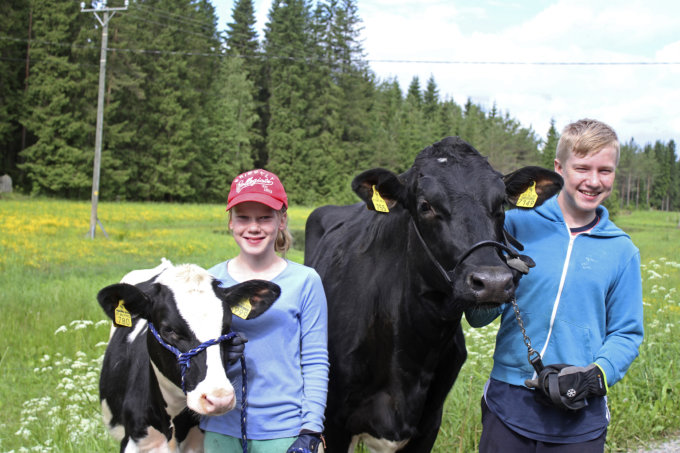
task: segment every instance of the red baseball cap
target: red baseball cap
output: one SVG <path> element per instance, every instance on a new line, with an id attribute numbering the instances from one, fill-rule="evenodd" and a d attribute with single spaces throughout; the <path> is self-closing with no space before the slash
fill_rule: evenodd
<path id="1" fill-rule="evenodd" d="M 228 202 L 226 210 L 230 210 L 234 206 L 243 202 L 250 201 L 258 202 L 266 205 L 277 211 L 284 206 L 288 207 L 287 195 L 282 184 L 276 175 L 268 171 L 261 169 L 256 169 L 238 175 L 232 182 L 230 191 L 228 197 Z"/>

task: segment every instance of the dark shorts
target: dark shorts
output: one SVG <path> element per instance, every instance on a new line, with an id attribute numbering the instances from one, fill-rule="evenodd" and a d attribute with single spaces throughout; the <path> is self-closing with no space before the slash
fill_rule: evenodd
<path id="1" fill-rule="evenodd" d="M 560 453 L 603 453 L 606 439 L 606 429 L 598 438 L 588 441 L 568 444 L 543 442 L 525 437 L 508 428 L 494 413 L 490 411 L 483 397 L 481 401 L 482 411 L 482 423 L 483 427 L 479 447 L 479 453 L 541 453 L 545 452 Z"/>

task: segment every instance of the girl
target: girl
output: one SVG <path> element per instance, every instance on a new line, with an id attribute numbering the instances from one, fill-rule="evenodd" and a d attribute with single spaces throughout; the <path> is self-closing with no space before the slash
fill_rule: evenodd
<path id="1" fill-rule="evenodd" d="M 233 180 L 228 198 L 229 227 L 240 250 L 237 256 L 214 266 L 209 271 L 224 287 L 252 279 L 270 280 L 281 287 L 281 296 L 269 310 L 259 317 L 246 322 L 234 313 L 232 329 L 248 339 L 245 355 L 247 368 L 247 425 L 248 451 L 252 453 L 318 452 L 323 426 L 329 367 L 327 347 L 327 314 L 326 299 L 320 277 L 313 269 L 285 259 L 285 253 L 291 245 L 292 239 L 287 229 L 287 196 L 278 176 L 265 170 L 258 169 L 241 174 Z M 237 392 L 237 409 L 217 417 L 206 417 L 200 423 L 206 433 L 204 444 L 206 453 L 242 452 L 240 403 L 242 386 L 240 363 L 228 367 L 227 373 Z"/>

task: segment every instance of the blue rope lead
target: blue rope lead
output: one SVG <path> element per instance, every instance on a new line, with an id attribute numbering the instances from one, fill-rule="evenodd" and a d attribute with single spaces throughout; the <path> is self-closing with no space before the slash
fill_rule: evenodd
<path id="1" fill-rule="evenodd" d="M 240 359 L 242 370 L 242 392 L 241 415 L 241 423 L 242 445 L 243 453 L 247 453 L 248 449 L 247 440 L 247 417 L 246 413 L 247 409 L 247 376 L 245 356 L 242 355 Z"/>

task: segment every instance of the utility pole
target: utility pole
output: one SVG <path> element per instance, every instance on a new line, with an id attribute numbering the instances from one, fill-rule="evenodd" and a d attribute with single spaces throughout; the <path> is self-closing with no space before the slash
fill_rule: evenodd
<path id="1" fill-rule="evenodd" d="M 92 194 L 92 202 L 90 222 L 90 227 L 88 235 L 90 239 L 94 239 L 96 226 L 99 221 L 97 215 L 97 209 L 99 193 L 99 185 L 101 158 L 104 100 L 106 72 L 106 67 L 108 36 L 108 25 L 109 21 L 117 11 L 127 10 L 128 6 L 128 0 L 125 0 L 124 7 L 107 8 L 106 1 L 97 4 L 97 8 L 85 9 L 85 2 L 80 3 L 81 12 L 93 12 L 98 21 L 102 26 L 102 37 L 100 59 L 100 67 L 98 97 L 96 125 L 95 150 L 93 175 Z M 103 18 L 98 15 L 102 13 Z"/>

